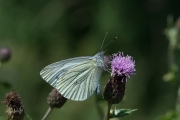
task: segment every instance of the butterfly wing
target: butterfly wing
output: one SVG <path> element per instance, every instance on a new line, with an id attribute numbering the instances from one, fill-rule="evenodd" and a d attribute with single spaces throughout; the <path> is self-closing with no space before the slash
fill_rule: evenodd
<path id="1" fill-rule="evenodd" d="M 62 76 L 72 67 L 82 62 L 86 61 L 91 57 L 89 56 L 85 57 L 79 57 L 68 59 L 53 63 L 47 66 L 40 71 L 40 74 L 43 79 L 51 85 L 51 86 L 56 87 L 57 80 Z"/>
<path id="2" fill-rule="evenodd" d="M 63 96 L 69 99 L 77 101 L 82 101 L 86 99 L 93 94 L 93 93 L 96 89 L 98 85 L 98 81 L 99 81 L 101 75 L 102 69 L 101 67 L 97 66 L 97 64 L 96 60 L 92 59 L 87 59 L 87 60 L 76 65 L 72 67 L 61 76 L 57 81 L 57 83 L 55 87 Z"/>
<path id="3" fill-rule="evenodd" d="M 52 86 L 56 88 L 63 96 L 69 99 L 78 101 L 82 101 L 86 99 L 93 94 L 93 93 L 96 89 L 99 83 L 100 78 L 102 70 L 103 69 L 104 69 L 103 57 L 103 53 L 99 53 L 92 57 L 88 56 L 84 57 L 80 57 L 68 59 L 51 64 L 42 69 L 40 73 L 41 77 Z"/>

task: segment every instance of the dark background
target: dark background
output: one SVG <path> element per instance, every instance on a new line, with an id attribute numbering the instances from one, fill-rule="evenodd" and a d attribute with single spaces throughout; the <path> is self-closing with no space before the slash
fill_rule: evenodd
<path id="1" fill-rule="evenodd" d="M 38 120 L 42 118 L 48 107 L 46 99 L 52 87 L 41 78 L 39 74 L 40 70 L 47 65 L 54 62 L 73 57 L 82 56 L 92 56 L 99 52 L 100 47 L 106 32 L 108 32 L 105 43 L 117 36 L 117 40 L 108 45 L 106 54 L 110 55 L 119 51 L 132 56 L 136 62 L 136 74 L 129 79 L 126 86 L 126 93 L 124 99 L 120 104 L 113 106 L 113 108 L 130 108 L 139 110 L 130 115 L 122 119 L 125 120 L 152 120 L 159 115 L 166 113 L 169 109 L 174 109 L 174 105 L 176 100 L 176 93 L 177 89 L 175 83 L 164 82 L 162 78 L 164 74 L 168 72 L 167 53 L 168 41 L 164 34 L 164 30 L 167 26 L 167 17 L 170 13 L 174 16 L 175 20 L 179 17 L 180 11 L 179 7 L 180 1 L 176 0 L 89 0 L 37 0 L 33 1 L 29 0 L 0 0 L 0 47 L 8 46 L 11 50 L 13 54 L 12 59 L 1 67 L 0 76 L 0 80 L 9 82 L 13 88 L 7 88 L 0 85 L 0 102 L 4 99 L 6 93 L 13 89 L 19 93 L 26 113 L 33 117 L 34 120 Z M 95 105 L 95 94 L 88 99 L 82 102 L 77 102 L 69 100 L 61 109 L 54 109 L 52 113 L 49 117 L 50 120 L 77 120 L 98 120 L 99 118 Z M 110 75 L 108 72 L 104 72 L 101 79 L 101 93 L 104 87 L 107 82 Z M 5 106 L 0 104 L 0 116 L 5 116 Z M 101 106 L 105 111 L 106 105 L 105 102 Z M 176 58 L 178 59 L 179 55 L 177 49 Z"/>

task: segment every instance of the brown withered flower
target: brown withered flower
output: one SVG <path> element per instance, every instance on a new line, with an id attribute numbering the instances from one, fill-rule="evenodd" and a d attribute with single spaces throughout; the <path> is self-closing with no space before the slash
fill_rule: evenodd
<path id="1" fill-rule="evenodd" d="M 2 104 L 6 105 L 6 110 L 5 112 L 7 116 L 8 120 L 23 120 L 24 118 L 25 113 L 24 112 L 24 106 L 23 106 L 19 95 L 16 91 L 12 91 L 8 93 L 7 93 L 5 98 L 3 102 L 2 100 Z"/>

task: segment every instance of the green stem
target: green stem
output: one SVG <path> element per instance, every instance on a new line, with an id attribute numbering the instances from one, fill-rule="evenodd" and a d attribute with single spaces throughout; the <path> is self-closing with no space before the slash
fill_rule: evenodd
<path id="1" fill-rule="evenodd" d="M 112 104 L 108 102 L 107 105 L 107 109 L 104 120 L 109 120 L 110 109 L 111 109 Z"/>
<path id="2" fill-rule="evenodd" d="M 100 120 L 102 120 L 103 116 L 103 112 L 100 106 L 99 107 L 99 102 L 100 98 L 98 97 L 101 95 L 95 95 L 95 102 L 97 110 L 99 114 Z"/>
<path id="3" fill-rule="evenodd" d="M 49 116 L 53 109 L 52 107 L 49 107 L 47 111 L 43 117 L 42 120 L 47 120 L 45 119 Z"/>
<path id="4" fill-rule="evenodd" d="M 2 66 L 2 62 L 0 60 L 0 69 Z"/>
<path id="5" fill-rule="evenodd" d="M 174 64 L 174 46 L 169 43 L 168 50 L 168 64 L 170 69 L 172 69 L 172 67 Z"/>

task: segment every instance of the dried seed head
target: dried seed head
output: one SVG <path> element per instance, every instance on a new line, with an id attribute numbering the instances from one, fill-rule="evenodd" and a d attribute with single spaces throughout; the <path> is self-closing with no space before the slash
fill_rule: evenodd
<path id="1" fill-rule="evenodd" d="M 49 107 L 55 108 L 59 108 L 63 106 L 67 100 L 67 99 L 62 96 L 56 89 L 53 89 L 49 94 L 48 98 L 47 99 L 47 103 L 51 106 Z"/>
<path id="2" fill-rule="evenodd" d="M 3 102 L 1 103 L 6 105 L 6 111 L 5 111 L 7 115 L 8 119 L 9 120 L 23 120 L 25 114 L 24 111 L 24 106 L 23 106 L 19 95 L 16 91 L 12 91 L 8 93 L 7 93 L 4 101 L 1 101 Z"/>

